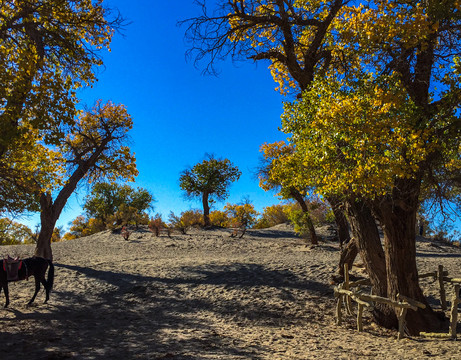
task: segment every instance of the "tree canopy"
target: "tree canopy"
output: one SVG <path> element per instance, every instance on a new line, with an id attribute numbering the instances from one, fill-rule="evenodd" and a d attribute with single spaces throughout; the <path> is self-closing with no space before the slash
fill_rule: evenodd
<path id="1" fill-rule="evenodd" d="M 102 1 L 58 0 L 45 1 L 41 0 L 27 0 L 21 1 L 7 0 L 2 2 L 0 12 L 3 20 L 0 29 L 0 82 L 1 86 L 0 119 L 1 126 L 0 135 L 0 156 L 9 146 L 11 141 L 21 135 L 26 125 L 45 131 L 47 141 L 58 140 L 61 136 L 59 125 L 63 123 L 71 124 L 75 114 L 75 90 L 85 85 L 89 85 L 95 81 L 94 67 L 103 64 L 97 52 L 103 48 L 108 48 L 114 29 L 120 27 L 122 21 L 120 17 L 113 17 L 110 11 L 103 7 Z"/>
<path id="2" fill-rule="evenodd" d="M 135 189 L 128 185 L 122 185 L 115 183 L 96 183 L 93 187 L 90 193 L 87 197 L 83 207 L 86 212 L 88 217 L 100 220 L 103 224 L 108 225 L 108 221 L 118 212 L 123 209 L 123 206 L 134 210 L 134 215 L 140 215 L 153 208 L 154 197 L 145 189 L 139 187 Z"/>
<path id="3" fill-rule="evenodd" d="M 59 145 L 67 132 L 66 127 L 72 126 L 77 114 L 77 104 L 76 89 L 90 85 L 96 80 L 95 71 L 102 63 L 99 53 L 102 49 L 108 49 L 114 31 L 123 25 L 123 18 L 104 7 L 102 0 L 52 0 L 48 1 L 38 0 L 4 0 L 0 9 L 2 21 L 0 28 L 0 186 L 0 212 L 20 212 L 26 210 L 37 210 L 37 200 L 35 196 L 38 187 L 44 187 L 47 181 L 49 188 L 55 185 L 54 180 L 49 178 L 54 165 L 44 159 L 54 158 L 45 153 L 52 151 L 45 145 Z"/>
<path id="4" fill-rule="evenodd" d="M 348 0 L 312 1 L 285 0 L 220 0 L 211 12 L 206 6 L 205 1 L 198 1 L 204 11 L 201 16 L 183 21 L 182 24 L 187 25 L 186 38 L 191 45 L 188 53 L 198 63 L 205 62 L 205 71 L 214 73 L 216 62 L 230 56 L 235 60 L 240 60 L 269 61 L 271 73 L 279 85 L 278 89 L 283 93 L 294 87 L 297 91 L 306 89 L 316 73 L 322 73 L 329 69 L 334 63 L 335 67 L 341 66 L 341 61 L 333 56 L 329 42 L 333 39 L 329 28 L 337 15 Z"/>

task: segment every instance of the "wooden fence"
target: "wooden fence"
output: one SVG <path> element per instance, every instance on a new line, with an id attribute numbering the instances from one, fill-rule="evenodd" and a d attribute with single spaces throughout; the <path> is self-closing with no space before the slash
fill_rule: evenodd
<path id="1" fill-rule="evenodd" d="M 363 331 L 363 323 L 362 319 L 364 307 L 372 308 L 375 303 L 382 303 L 390 305 L 396 310 L 399 326 L 398 335 L 398 339 L 404 338 L 405 319 L 407 310 L 411 309 L 415 311 L 419 308 L 425 308 L 425 305 L 413 299 L 400 295 L 396 296 L 398 301 L 370 294 L 365 292 L 371 285 L 370 279 L 363 279 L 353 282 L 349 282 L 349 270 L 346 263 L 344 271 L 345 277 L 344 282 L 335 287 L 335 297 L 337 298 L 336 311 L 337 326 L 342 323 L 342 308 L 344 303 L 347 315 L 352 315 L 352 299 L 358 304 L 357 315 L 357 327 L 358 331 Z M 451 300 L 450 321 L 450 328 L 448 333 L 422 333 L 419 335 L 423 336 L 455 339 L 457 335 L 456 332 L 458 313 L 458 305 L 461 301 L 459 294 L 461 278 L 454 278 L 448 277 L 448 272 L 443 270 L 443 266 L 439 264 L 438 271 L 420 274 L 418 278 L 426 278 L 433 277 L 434 280 L 438 280 L 441 303 L 442 310 L 446 310 L 447 306 L 445 286 L 446 282 L 453 285 L 454 292 Z"/>

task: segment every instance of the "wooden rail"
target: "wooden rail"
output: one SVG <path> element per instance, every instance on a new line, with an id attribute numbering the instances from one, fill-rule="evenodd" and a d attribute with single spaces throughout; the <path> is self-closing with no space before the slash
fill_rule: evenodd
<path id="1" fill-rule="evenodd" d="M 405 319 L 407 310 L 411 309 L 415 311 L 419 308 L 425 309 L 425 305 L 415 300 L 399 294 L 397 296 L 398 301 L 366 293 L 362 289 L 362 287 L 371 285 L 370 279 L 363 279 L 352 282 L 349 281 L 349 269 L 347 264 L 344 265 L 344 282 L 334 288 L 336 298 L 337 297 L 336 311 L 337 325 L 340 325 L 342 321 L 342 305 L 345 304 L 346 311 L 348 315 L 352 315 L 352 310 L 351 301 L 353 300 L 358 304 L 357 317 L 357 327 L 358 331 L 363 331 L 363 327 L 362 316 L 364 307 L 371 308 L 377 303 L 383 303 L 394 307 L 399 322 L 398 339 L 404 338 Z M 419 274 L 418 278 L 427 278 L 431 277 L 439 283 L 441 306 L 442 310 L 447 310 L 445 283 L 452 283 L 454 291 L 451 302 L 450 317 L 450 328 L 448 333 L 421 333 L 420 336 L 425 336 L 456 339 L 457 336 L 456 332 L 458 315 L 458 306 L 461 302 L 459 293 L 461 285 L 461 278 L 456 278 L 448 277 L 448 272 L 443 270 L 443 266 L 439 265 L 437 271 L 421 274 Z"/>
<path id="2" fill-rule="evenodd" d="M 357 328 L 359 332 L 363 331 L 363 325 L 362 316 L 364 307 L 372 308 L 374 303 L 383 303 L 395 307 L 399 324 L 399 332 L 398 339 L 404 338 L 405 319 L 407 310 L 411 309 L 416 311 L 419 308 L 425 308 L 425 305 L 415 300 L 402 296 L 398 296 L 399 301 L 397 301 L 387 298 L 364 293 L 360 290 L 347 290 L 343 288 L 344 284 L 343 284 L 335 288 L 335 294 L 338 298 L 337 308 L 336 306 L 337 325 L 340 325 L 342 320 L 342 312 L 341 314 L 342 303 L 350 299 L 354 300 L 358 304 L 357 319 Z M 397 309 L 401 309 L 398 312 Z"/>

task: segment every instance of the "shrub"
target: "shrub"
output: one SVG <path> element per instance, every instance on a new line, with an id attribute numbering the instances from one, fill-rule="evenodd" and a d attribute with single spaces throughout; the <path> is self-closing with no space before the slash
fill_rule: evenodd
<path id="1" fill-rule="evenodd" d="M 311 220 L 308 213 L 303 212 L 300 208 L 298 209 L 297 210 L 294 206 L 288 213 L 289 220 L 293 224 L 295 232 L 305 239 L 310 239 L 309 225 L 310 225 Z"/>
<path id="2" fill-rule="evenodd" d="M 228 227 L 229 225 L 229 219 L 228 214 L 224 211 L 215 210 L 210 213 L 210 222 L 212 226 L 224 227 Z"/>
<path id="3" fill-rule="evenodd" d="M 203 216 L 200 210 L 188 210 L 181 213 L 179 217 L 174 214 L 174 212 L 170 212 L 169 217 L 169 226 L 174 229 L 179 230 L 184 234 L 186 234 L 188 230 L 192 227 L 199 226 L 203 226 Z"/>
<path id="4" fill-rule="evenodd" d="M 157 213 L 154 217 L 151 217 L 150 222 L 149 220 L 148 226 L 151 232 L 153 232 L 158 237 L 161 229 L 166 229 L 168 228 L 167 224 L 163 221 L 161 214 Z"/>
<path id="5" fill-rule="evenodd" d="M 289 220 L 287 213 L 287 208 L 292 205 L 288 204 L 279 204 L 270 206 L 264 208 L 262 215 L 254 227 L 260 229 L 270 227 L 288 222 Z"/>
<path id="6" fill-rule="evenodd" d="M 132 231 L 128 230 L 129 229 L 125 226 L 123 226 L 121 232 L 121 234 L 124 240 L 128 241 L 130 236 L 132 233 Z"/>
<path id="7" fill-rule="evenodd" d="M 92 218 L 88 219 L 82 215 L 80 215 L 71 222 L 71 226 L 69 232 L 65 233 L 62 239 L 65 240 L 69 240 L 77 238 L 91 235 L 97 233 L 106 229 L 106 227 L 102 220 Z"/>
<path id="8" fill-rule="evenodd" d="M 232 204 L 228 203 L 224 208 L 228 215 L 229 219 L 229 225 L 232 227 L 243 227 L 248 228 L 254 225 L 256 221 L 257 217 L 259 213 L 255 210 L 253 205 L 249 203 L 245 203 L 240 205 L 236 204 Z"/>

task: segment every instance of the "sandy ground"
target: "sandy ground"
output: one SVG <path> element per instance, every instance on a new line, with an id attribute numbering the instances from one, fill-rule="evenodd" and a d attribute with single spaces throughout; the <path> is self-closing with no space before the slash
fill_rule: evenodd
<path id="1" fill-rule="evenodd" d="M 25 306 L 34 289 L 33 280 L 10 283 L 11 304 L 8 309 L 0 308 L 0 359 L 189 359 L 354 359 L 365 358 L 388 359 L 460 359 L 460 344 L 451 340 L 430 340 L 417 337 L 398 341 L 396 332 L 379 328 L 371 322 L 369 314 L 365 314 L 364 333 L 355 331 L 355 318 L 350 317 L 340 326 L 335 325 L 333 288 L 330 281 L 339 257 L 338 244 L 328 240 L 326 228 L 322 234 L 324 239 L 319 247 L 309 248 L 285 225 L 266 230 L 251 230 L 241 239 L 230 238 L 227 230 L 195 231 L 190 235 L 155 236 L 147 231 L 134 232 L 128 241 L 107 231 L 84 238 L 52 244 L 56 274 L 54 289 L 48 304 L 43 304 L 44 292 L 40 292 L 34 305 Z M 440 263 L 453 275 L 461 275 L 461 250 L 420 240 L 418 244 L 418 265 L 421 271 L 434 271 Z M 33 254 L 34 246 L 2 246 L 2 253 L 27 257 Z M 436 285 L 430 280 L 423 280 L 422 286 L 435 308 L 440 308 Z M 359 276 L 362 269 L 354 267 L 353 271 Z M 5 300 L 2 292 L 0 303 Z"/>

